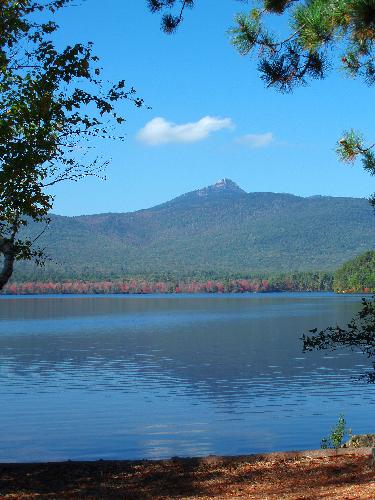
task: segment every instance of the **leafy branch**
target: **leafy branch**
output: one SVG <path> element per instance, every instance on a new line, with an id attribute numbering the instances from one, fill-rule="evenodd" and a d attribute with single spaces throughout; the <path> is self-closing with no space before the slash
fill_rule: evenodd
<path id="1" fill-rule="evenodd" d="M 375 358 L 375 296 L 372 301 L 362 297 L 362 308 L 352 320 L 348 324 L 345 329 L 337 325 L 335 327 L 331 326 L 325 329 L 320 331 L 316 328 L 310 330 L 311 336 L 305 335 L 302 336 L 303 346 L 303 351 L 324 350 L 328 349 L 333 351 L 340 348 L 359 349 L 370 358 Z M 374 365 L 374 373 L 371 372 L 365 376 L 369 382 L 375 381 L 375 362 Z"/>
<path id="2" fill-rule="evenodd" d="M 176 13 L 166 12 L 162 15 L 161 23 L 161 27 L 164 32 L 168 34 L 174 33 L 183 19 L 183 13 L 186 8 L 192 8 L 194 5 L 194 0 L 147 0 L 148 7 L 151 12 L 156 13 L 165 10 L 169 11 L 177 5 Z"/>
<path id="3" fill-rule="evenodd" d="M 59 26 L 49 17 L 62 8 L 71 4 L 72 0 L 17 0 L 2 0 L 0 20 L 0 253 L 3 257 L 3 268 L 0 274 L 0 291 L 12 273 L 14 261 L 35 258 L 39 264 L 43 262 L 42 251 L 32 249 L 33 241 L 17 241 L 16 236 L 21 227 L 26 226 L 30 220 L 48 222 L 48 215 L 53 205 L 54 197 L 45 189 L 64 181 L 77 181 L 88 176 L 102 177 L 101 173 L 108 162 L 97 157 L 92 160 L 86 154 L 84 160 L 80 162 L 78 152 L 86 143 L 89 152 L 93 138 L 116 139 L 115 128 L 125 123 L 125 118 L 116 111 L 118 101 L 128 101 L 138 108 L 144 105 L 143 100 L 137 96 L 134 88 L 128 86 L 124 80 L 114 83 L 104 80 L 91 42 L 68 45 L 61 50 L 56 47 L 52 38 Z"/>

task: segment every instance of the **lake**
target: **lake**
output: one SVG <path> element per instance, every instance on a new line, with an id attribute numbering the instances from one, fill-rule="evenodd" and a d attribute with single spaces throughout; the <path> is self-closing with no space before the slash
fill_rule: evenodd
<path id="1" fill-rule="evenodd" d="M 0 301 L 0 385 L 1 401 L 0 424 L 0 462 L 23 461 L 160 458 L 175 456 L 231 455 L 273 451 L 319 448 L 321 441 L 342 413 L 355 433 L 374 432 L 375 386 L 357 380 L 371 365 L 368 359 L 359 353 L 346 351 L 302 353 L 301 335 L 312 328 L 347 322 L 360 307 L 360 297 L 318 293 L 266 294 L 231 295 L 67 296 L 1 296 Z"/>

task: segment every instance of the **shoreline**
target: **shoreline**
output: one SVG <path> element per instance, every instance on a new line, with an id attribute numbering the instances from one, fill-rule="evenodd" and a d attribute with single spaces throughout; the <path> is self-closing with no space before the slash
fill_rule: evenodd
<path id="1" fill-rule="evenodd" d="M 163 297 L 212 296 L 246 296 L 269 295 L 279 295 L 286 294 L 290 295 L 307 294 L 319 294 L 333 296 L 347 296 L 372 297 L 374 293 L 360 292 L 341 293 L 330 290 L 313 291 L 311 290 L 268 290 L 270 291 L 254 292 L 247 291 L 241 292 L 157 292 L 150 292 L 148 293 L 142 292 L 127 293 L 115 292 L 39 292 L 12 293 L 0 292 L 0 298 L 4 297 L 8 298 L 15 297 L 51 297 L 56 296 L 63 297 L 75 296 L 106 297 L 110 296 L 129 297 L 136 297 L 159 296 Z"/>
<path id="2" fill-rule="evenodd" d="M 126 296 L 139 295 L 217 295 L 234 295 L 249 294 L 254 295 L 270 293 L 274 294 L 287 293 L 329 293 L 337 295 L 372 295 L 372 292 L 336 292 L 333 290 L 321 290 L 299 289 L 295 290 L 281 289 L 272 289 L 255 291 L 249 290 L 227 291 L 209 291 L 205 290 L 193 291 L 134 291 L 130 292 L 114 291 L 92 291 L 58 290 L 60 289 L 41 291 L 25 291 L 21 289 L 13 292 L 5 291 L 0 292 L 0 296 L 42 295 L 122 295 Z"/>
<path id="3" fill-rule="evenodd" d="M 312 498 L 354 498 L 375 499 L 375 473 L 371 448 L 343 448 L 338 450 L 309 450 L 234 456 L 212 456 L 189 458 L 174 457 L 166 460 L 110 460 L 33 463 L 0 463 L 0 494 L 2 498 L 132 498 L 252 498 L 257 499 L 272 498 L 303 499 Z"/>
<path id="4" fill-rule="evenodd" d="M 5 287 L 4 291 L 0 291 L 0 297 L 42 296 L 130 296 L 201 296 L 199 295 L 209 296 L 234 295 L 232 296 L 273 294 L 277 295 L 286 293 L 291 294 L 328 294 L 336 296 L 356 296 L 373 297 L 375 292 L 366 290 L 362 291 L 355 291 L 347 290 L 339 291 L 331 289 L 322 289 L 318 290 L 306 289 L 280 289 L 254 290 L 231 290 L 233 291 L 219 290 L 213 291 L 201 289 L 192 291 L 187 290 L 159 291 L 152 290 L 148 291 L 137 291 L 99 290 L 92 290 L 66 289 L 57 287 L 53 289 L 43 289 L 35 288 L 24 289 L 21 287 L 10 291 Z"/>
<path id="5" fill-rule="evenodd" d="M 145 296 L 219 296 L 258 295 L 273 294 L 277 295 L 282 294 L 328 294 L 336 296 L 344 295 L 357 296 L 371 296 L 374 294 L 364 293 L 339 293 L 331 291 L 307 291 L 300 290 L 296 291 L 278 290 L 279 291 L 256 292 L 177 292 L 152 292 L 148 293 L 140 292 L 131 293 L 111 292 L 106 293 L 101 291 L 97 293 L 93 292 L 82 293 L 78 292 L 62 292 L 30 293 L 0 293 L 0 297 L 23 297 L 27 296 L 34 297 L 39 297 L 46 296 L 50 297 L 55 296 L 102 296 L 117 296 L 130 297 L 134 296 L 138 297 Z"/>
<path id="6" fill-rule="evenodd" d="M 227 293 L 299 291 L 333 291 L 333 275 L 326 272 L 292 272 L 288 274 L 255 275 L 244 277 L 240 275 L 193 276 L 174 276 L 170 275 L 158 276 L 127 276 L 115 278 L 84 279 L 80 278 L 44 280 L 36 279 L 16 281 L 17 279 L 7 284 L 4 288 L 4 292 L 8 294 L 27 294 L 38 293 L 43 294 L 64 293 L 68 294 L 75 293 L 147 294 L 154 293 L 180 294 L 185 293 Z"/>

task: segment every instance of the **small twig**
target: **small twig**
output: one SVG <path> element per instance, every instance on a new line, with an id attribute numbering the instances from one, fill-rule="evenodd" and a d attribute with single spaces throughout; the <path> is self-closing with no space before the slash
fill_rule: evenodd
<path id="1" fill-rule="evenodd" d="M 33 244 L 44 234 L 48 227 L 48 224 L 46 224 L 42 231 L 32 240 L 32 244 Z"/>

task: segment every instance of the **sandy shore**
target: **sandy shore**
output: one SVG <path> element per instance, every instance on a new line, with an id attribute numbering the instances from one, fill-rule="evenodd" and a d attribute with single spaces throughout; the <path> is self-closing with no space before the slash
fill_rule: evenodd
<path id="1" fill-rule="evenodd" d="M 30 464 L 0 464 L 0 498 L 34 499 L 87 498 L 114 499 L 180 498 L 203 499 L 214 498 L 291 499 L 375 499 L 375 470 L 371 458 L 371 448 L 340 450 L 338 454 L 331 450 L 279 453 L 233 457 L 178 458 L 158 461 L 123 461 L 69 462 Z"/>

